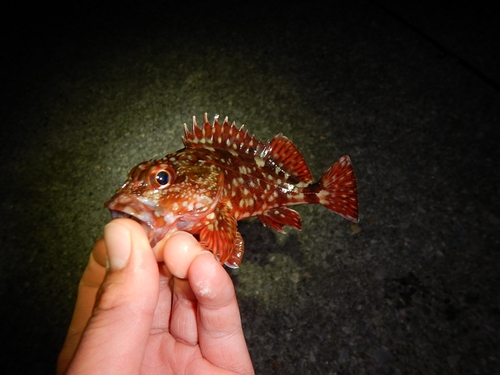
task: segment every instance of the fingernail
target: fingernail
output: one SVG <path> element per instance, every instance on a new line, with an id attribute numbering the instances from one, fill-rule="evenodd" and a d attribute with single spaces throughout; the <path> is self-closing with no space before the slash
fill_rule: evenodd
<path id="1" fill-rule="evenodd" d="M 131 239 L 129 230 L 125 227 L 112 221 L 105 226 L 104 232 L 104 236 L 107 248 L 109 264 L 111 270 L 119 270 L 125 267 L 130 257 L 131 251 Z"/>

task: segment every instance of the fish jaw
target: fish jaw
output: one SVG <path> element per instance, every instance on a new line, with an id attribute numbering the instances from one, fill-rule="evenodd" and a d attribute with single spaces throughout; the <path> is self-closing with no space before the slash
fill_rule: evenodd
<path id="1" fill-rule="evenodd" d="M 150 244 L 152 248 L 169 233 L 176 230 L 176 223 L 178 220 L 173 213 L 166 210 L 155 203 L 147 200 L 141 197 L 129 194 L 117 193 L 109 201 L 104 204 L 110 211 L 113 219 L 120 218 L 128 218 L 132 219 L 140 224 L 144 230 L 148 238 Z"/>

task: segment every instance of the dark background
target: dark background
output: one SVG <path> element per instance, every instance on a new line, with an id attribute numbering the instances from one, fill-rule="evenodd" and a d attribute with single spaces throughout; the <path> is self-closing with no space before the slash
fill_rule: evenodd
<path id="1" fill-rule="evenodd" d="M 310 2 L 242 6 L 234 3 L 113 5 L 81 3 L 75 5 L 25 4 L 3 9 L 1 92 L 0 336 L 3 342 L 0 359 L 3 374 L 51 374 L 72 313 L 77 284 L 93 244 L 110 216 L 102 205 L 126 177 L 128 170 L 139 161 L 164 155 L 181 147 L 182 123 L 206 112 L 231 118 L 265 141 L 280 132 L 292 139 L 302 151 L 317 179 L 341 154 L 350 154 L 358 177 L 361 221 L 358 229 L 320 206 L 299 206 L 304 230 L 279 236 L 253 220 L 239 224 L 247 246 L 242 268 L 232 274 L 237 290 L 246 337 L 257 373 L 312 374 L 493 374 L 499 369 L 499 201 L 500 197 L 498 145 L 500 120 L 499 24 L 493 11 L 482 4 L 449 6 L 428 1 L 402 6 L 396 2 L 355 0 L 348 5 L 333 3 L 326 7 Z"/>

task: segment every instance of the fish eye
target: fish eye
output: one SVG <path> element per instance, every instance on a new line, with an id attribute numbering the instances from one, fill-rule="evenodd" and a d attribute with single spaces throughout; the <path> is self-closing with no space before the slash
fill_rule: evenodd
<path id="1" fill-rule="evenodd" d="M 166 185 L 169 183 L 170 179 L 170 176 L 164 169 L 156 174 L 156 182 L 161 185 Z"/>
<path id="2" fill-rule="evenodd" d="M 154 188 L 158 189 L 162 189 L 167 187 L 170 186 L 173 181 L 175 177 L 175 175 L 174 171 L 167 168 L 168 169 L 164 169 L 156 170 L 152 171 L 150 175 L 150 183 Z"/>

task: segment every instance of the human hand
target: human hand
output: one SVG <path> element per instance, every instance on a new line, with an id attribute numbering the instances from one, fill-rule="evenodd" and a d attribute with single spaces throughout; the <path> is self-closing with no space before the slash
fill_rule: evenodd
<path id="1" fill-rule="evenodd" d="M 232 283 L 228 274 L 209 252 L 203 250 L 196 239 L 184 232 L 176 233 L 166 241 L 162 251 L 155 257 L 144 231 L 139 224 L 129 219 L 115 219 L 106 226 L 104 237 L 97 242 L 81 280 L 74 313 L 63 348 L 59 356 L 57 374 L 143 374 L 253 374 L 254 372 L 243 334 L 237 301 Z M 172 275 L 172 271 L 181 277 L 184 269 L 187 279 L 181 279 Z M 106 273 L 106 252 L 110 266 Z"/>

